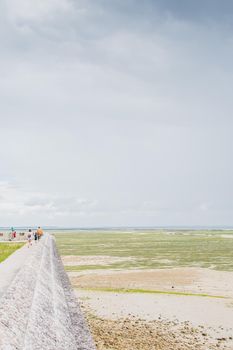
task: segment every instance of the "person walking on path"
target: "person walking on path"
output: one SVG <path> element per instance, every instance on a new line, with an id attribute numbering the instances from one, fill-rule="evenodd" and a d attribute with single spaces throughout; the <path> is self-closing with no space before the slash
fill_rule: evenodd
<path id="1" fill-rule="evenodd" d="M 30 228 L 27 236 L 28 244 L 28 249 L 31 245 L 32 247 L 32 233 Z"/>
<path id="2" fill-rule="evenodd" d="M 11 228 L 10 239 L 8 240 L 14 240 L 16 237 L 16 232 L 12 226 Z"/>
<path id="3" fill-rule="evenodd" d="M 34 232 L 34 237 L 36 244 L 38 241 L 38 236 L 37 232 L 38 231 Z"/>
<path id="4" fill-rule="evenodd" d="M 43 236 L 43 231 L 40 226 L 39 228 L 38 226 L 37 232 L 38 240 Z"/>

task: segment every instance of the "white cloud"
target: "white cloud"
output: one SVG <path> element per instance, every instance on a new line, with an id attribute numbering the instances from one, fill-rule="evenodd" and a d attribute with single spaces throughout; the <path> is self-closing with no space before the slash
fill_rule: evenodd
<path id="1" fill-rule="evenodd" d="M 209 204 L 207 203 L 201 203 L 200 205 L 200 209 L 203 213 L 204 212 L 208 211 L 209 207 Z"/>
<path id="2" fill-rule="evenodd" d="M 6 5 L 8 13 L 11 19 L 17 23 L 28 21 L 32 22 L 37 21 L 44 21 L 54 19 L 57 15 L 61 15 L 68 12 L 72 11 L 73 6 L 71 0 L 36 0 L 32 1 L 28 0 L 6 0 Z"/>
<path id="3" fill-rule="evenodd" d="M 2 44 L 0 50 L 0 165 L 0 181 L 7 181 L 1 184 L 0 203 L 0 224 L 35 223 L 73 226 L 189 224 L 231 223 L 233 178 L 232 155 L 232 103 L 231 88 L 233 81 L 232 60 L 233 52 L 231 43 L 232 29 L 227 30 L 224 23 L 214 12 L 212 21 L 199 16 L 195 1 L 195 16 L 174 7 L 149 1 L 144 2 L 89 0 L 85 1 L 45 0 L 38 1 L 11 0 L 0 3 L 0 34 Z"/>
<path id="4" fill-rule="evenodd" d="M 34 219 L 37 218 L 37 220 L 43 219 L 46 216 L 53 220 L 57 217 L 62 216 L 68 219 L 73 216 L 90 216 L 93 209 L 94 211 L 97 204 L 97 200 L 92 200 L 73 197 L 61 197 L 51 194 L 46 194 L 39 192 L 29 192 L 19 187 L 10 184 L 6 182 L 0 182 L 0 222 L 4 222 L 6 218 L 13 220 L 15 223 L 35 225 Z"/>

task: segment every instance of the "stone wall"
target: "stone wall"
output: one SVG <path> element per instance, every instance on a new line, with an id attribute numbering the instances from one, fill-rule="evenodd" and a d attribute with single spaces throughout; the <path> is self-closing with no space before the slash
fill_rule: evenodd
<path id="1" fill-rule="evenodd" d="M 87 326 L 76 300 L 68 279 L 57 251 L 54 239 L 49 235 L 45 235 L 17 275 L 5 294 L 0 301 L 0 350 L 78 350 L 94 350 L 95 347 Z"/>

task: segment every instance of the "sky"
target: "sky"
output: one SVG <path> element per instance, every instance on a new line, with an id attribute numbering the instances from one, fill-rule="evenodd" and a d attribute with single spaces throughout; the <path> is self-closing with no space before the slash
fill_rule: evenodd
<path id="1" fill-rule="evenodd" d="M 228 0 L 35 0 L 0 0 L 0 226 L 21 226 L 34 225 L 71 227 L 136 226 L 233 226 L 233 89 L 233 2 Z"/>

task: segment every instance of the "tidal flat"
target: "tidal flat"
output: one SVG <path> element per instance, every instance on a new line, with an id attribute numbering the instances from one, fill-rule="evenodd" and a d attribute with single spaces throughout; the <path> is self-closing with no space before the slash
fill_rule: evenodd
<path id="1" fill-rule="evenodd" d="M 92 257 L 87 264 L 80 264 L 80 258 L 78 263 L 65 266 L 68 271 L 80 270 L 105 269 L 130 269 L 134 268 L 141 269 L 155 269 L 179 267 L 201 267 L 224 271 L 233 271 L 233 231 L 210 231 L 195 231 L 181 230 L 177 231 L 155 230 L 143 230 L 141 231 L 92 231 L 65 233 L 60 233 L 56 234 L 56 239 L 61 256 L 65 256 Z M 109 257 L 100 263 L 101 257 Z M 114 261 L 117 257 L 120 261 Z"/>
<path id="2" fill-rule="evenodd" d="M 68 233 L 62 232 L 55 234 L 59 251 L 62 257 L 63 262 L 94 337 L 98 350 L 118 350 L 181 349 L 188 350 L 233 349 L 233 231 L 221 230 L 127 230 L 121 231 L 91 230 Z"/>

